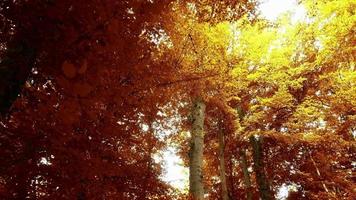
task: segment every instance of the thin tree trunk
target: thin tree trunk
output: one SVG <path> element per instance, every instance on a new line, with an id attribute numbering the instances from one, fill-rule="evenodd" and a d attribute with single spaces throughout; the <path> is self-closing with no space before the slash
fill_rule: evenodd
<path id="1" fill-rule="evenodd" d="M 235 199 L 234 194 L 235 194 L 234 179 L 233 173 L 234 165 L 232 158 L 233 159 L 234 159 L 233 155 L 228 159 L 229 161 L 229 166 L 228 164 L 229 168 L 229 176 L 228 180 L 230 187 L 229 192 L 230 190 L 230 199 L 233 200 Z"/>
<path id="2" fill-rule="evenodd" d="M 251 189 L 252 189 L 250 176 L 248 170 L 248 166 L 246 154 L 246 150 L 244 149 L 243 148 L 240 152 L 241 160 L 241 167 L 243 172 L 244 178 L 245 189 L 246 189 L 247 200 L 252 200 L 252 193 Z"/>
<path id="3" fill-rule="evenodd" d="M 192 118 L 192 127 L 190 147 L 189 156 L 189 165 L 190 173 L 189 177 L 190 193 L 194 200 L 203 200 L 204 198 L 203 180 L 202 167 L 203 156 L 204 138 L 204 127 L 205 109 L 206 105 L 201 98 L 196 98 L 193 103 Z"/>
<path id="4" fill-rule="evenodd" d="M 219 153 L 220 171 L 220 177 L 222 193 L 222 199 L 225 200 L 229 200 L 228 189 L 227 190 L 226 176 L 225 161 L 224 154 L 225 144 L 224 139 L 224 135 L 223 131 L 219 131 Z"/>
<path id="5" fill-rule="evenodd" d="M 272 200 L 273 198 L 268 181 L 266 176 L 263 162 L 262 141 L 262 136 L 259 136 L 259 138 L 254 137 L 256 136 L 252 136 L 249 138 L 253 151 L 253 159 L 254 163 L 253 167 L 256 174 L 256 179 L 259 190 L 260 196 L 262 200 Z"/>
<path id="6" fill-rule="evenodd" d="M 317 167 L 316 163 L 310 153 L 309 151 L 309 153 L 310 157 L 313 164 L 316 170 L 318 177 L 322 178 L 321 175 L 321 174 L 318 167 Z M 329 193 L 329 191 L 324 182 L 322 180 L 321 182 L 323 187 L 326 192 Z"/>

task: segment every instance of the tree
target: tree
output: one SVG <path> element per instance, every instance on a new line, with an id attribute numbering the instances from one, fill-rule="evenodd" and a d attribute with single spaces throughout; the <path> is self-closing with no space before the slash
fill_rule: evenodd
<path id="1" fill-rule="evenodd" d="M 132 69 L 126 70 L 135 63 L 135 68 L 145 69 L 150 75 L 156 70 L 147 70 L 146 65 L 151 64 L 144 50 L 150 52 L 156 47 L 145 37 L 139 35 L 147 22 L 163 10 L 168 5 L 162 2 L 158 4 L 145 3 L 137 4 L 124 2 L 70 1 L 52 2 L 30 1 L 14 3 L 9 9 L 14 11 L 7 17 L 15 22 L 20 39 L 14 38 L 14 43 L 23 38 L 28 42 L 28 46 L 36 49 L 36 66 L 24 64 L 18 73 L 25 76 L 14 77 L 25 83 L 18 98 L 17 91 L 10 91 L 17 97 L 14 103 L 7 99 L 1 99 L 7 101 L 5 112 L 12 103 L 11 112 L 7 112 L 8 117 L 2 120 L 1 135 L 1 144 L 5 151 L 1 151 L 1 198 L 10 199 L 45 199 L 49 198 L 74 199 L 96 199 L 107 198 L 130 199 L 166 199 L 170 187 L 158 178 L 161 170 L 160 165 L 154 162 L 152 155 L 161 148 L 162 144 L 153 133 L 147 133 L 141 128 L 142 124 L 149 122 L 158 111 L 157 101 L 153 103 L 147 95 L 147 89 L 140 90 L 144 84 L 135 81 L 142 78 L 143 71 Z M 153 87 L 158 84 L 152 75 L 145 78 L 145 86 Z M 130 7 L 141 14 L 133 16 L 125 10 Z M 13 60 L 22 64 L 22 57 L 18 55 Z M 16 81 L 16 87 L 21 88 L 21 84 Z M 123 52 L 126 47 L 129 53 Z"/>
<path id="2" fill-rule="evenodd" d="M 203 177 L 202 168 L 203 155 L 204 141 L 204 126 L 205 104 L 199 95 L 194 101 L 192 111 L 192 140 L 191 138 L 189 157 L 190 158 L 189 162 L 190 178 L 189 177 L 190 183 L 190 192 L 192 195 L 193 199 L 201 200 L 204 199 Z"/>
<path id="3" fill-rule="evenodd" d="M 190 189 L 193 199 L 204 199 L 203 182 L 203 177 L 202 173 L 203 169 L 203 157 L 204 135 L 203 130 L 204 114 L 196 114 L 205 111 L 206 101 L 216 95 L 205 95 L 210 92 L 216 93 L 218 87 L 224 85 L 223 82 L 227 78 L 223 76 L 223 72 L 228 70 L 226 60 L 226 54 L 225 50 L 231 38 L 217 37 L 218 33 L 229 34 L 228 28 L 228 23 L 221 23 L 211 29 L 210 24 L 214 24 L 224 12 L 226 15 L 226 10 L 222 9 L 215 11 L 214 7 L 218 5 L 228 9 L 228 4 L 224 3 L 218 4 L 212 3 L 212 5 L 204 5 L 200 2 L 196 4 L 188 4 L 187 8 L 183 8 L 178 5 L 176 9 L 178 13 L 174 13 L 173 16 L 168 18 L 174 19 L 176 26 L 172 28 L 172 24 L 168 24 L 166 30 L 171 39 L 173 48 L 171 55 L 173 63 L 180 72 L 182 77 L 197 77 L 191 92 L 193 108 L 191 119 L 192 123 L 190 148 L 189 152 L 190 184 Z M 242 13 L 238 13 L 234 18 L 239 17 L 246 13 L 250 12 L 254 7 L 250 7 L 254 3 L 250 3 Z M 211 12 L 209 19 L 205 15 L 201 16 L 201 10 Z M 238 4 L 234 3 L 229 5 L 237 6 Z M 225 199 L 227 196 L 227 191 L 225 191 Z"/>

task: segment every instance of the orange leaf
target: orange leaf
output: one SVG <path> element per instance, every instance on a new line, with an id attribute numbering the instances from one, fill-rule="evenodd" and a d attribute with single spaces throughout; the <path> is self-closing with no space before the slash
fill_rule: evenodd
<path id="1" fill-rule="evenodd" d="M 84 60 L 79 70 L 78 71 L 79 74 L 83 74 L 87 71 L 88 65 L 86 60 Z"/>
<path id="2" fill-rule="evenodd" d="M 92 86 L 87 83 L 77 83 L 74 85 L 74 89 L 75 93 L 81 97 L 86 97 L 92 90 Z"/>
<path id="3" fill-rule="evenodd" d="M 62 65 L 62 70 L 64 74 L 67 78 L 74 78 L 76 75 L 76 70 L 75 66 L 71 63 L 70 63 L 67 61 L 65 61 Z"/>

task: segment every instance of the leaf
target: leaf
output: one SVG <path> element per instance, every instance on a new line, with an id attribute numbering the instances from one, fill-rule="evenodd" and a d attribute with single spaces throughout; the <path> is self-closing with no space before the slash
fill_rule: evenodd
<path id="1" fill-rule="evenodd" d="M 81 97 L 85 97 L 89 95 L 92 90 L 92 86 L 89 84 L 85 82 L 86 83 L 76 83 L 74 86 L 74 90 L 77 95 Z"/>
<path id="2" fill-rule="evenodd" d="M 62 65 L 62 70 L 64 74 L 67 78 L 74 78 L 76 75 L 76 70 L 75 66 L 71 63 L 67 61 L 63 61 L 65 62 Z"/>
<path id="3" fill-rule="evenodd" d="M 87 60 L 84 60 L 81 66 L 78 71 L 78 74 L 83 74 L 87 71 L 88 65 Z"/>

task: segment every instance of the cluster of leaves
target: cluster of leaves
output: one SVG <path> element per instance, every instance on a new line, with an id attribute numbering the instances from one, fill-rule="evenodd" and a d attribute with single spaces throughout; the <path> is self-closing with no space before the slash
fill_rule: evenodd
<path id="1" fill-rule="evenodd" d="M 231 199 L 244 199 L 249 191 L 256 200 L 259 195 L 256 175 L 252 173 L 252 188 L 245 187 L 240 151 L 247 151 L 249 166 L 253 167 L 252 147 L 248 139 L 251 135 L 263 138 L 263 147 L 265 171 L 272 190 L 276 195 L 281 186 L 288 185 L 292 188 L 289 195 L 289 199 L 353 199 L 355 194 L 354 164 L 355 156 L 355 52 L 355 17 L 354 13 L 355 3 L 351 1 L 327 1 L 323 2 L 303 1 L 308 13 L 304 20 L 295 22 L 287 15 L 280 18 L 277 22 L 273 23 L 262 20 L 251 20 L 247 17 L 234 21 L 225 21 L 215 24 L 178 16 L 173 21 L 180 22 L 171 34 L 174 46 L 181 47 L 172 50 L 174 55 L 180 55 L 176 59 L 182 74 L 193 74 L 203 79 L 198 82 L 200 93 L 207 103 L 204 165 L 206 194 L 211 199 L 221 199 L 221 181 L 219 175 L 219 132 L 225 132 L 225 142 L 226 174 Z M 182 155 L 188 165 L 187 151 L 188 143 L 181 138 L 175 138 L 182 146 Z M 184 134 L 176 137 L 186 137 Z"/>
<path id="2" fill-rule="evenodd" d="M 157 115 L 163 96 L 153 95 L 150 89 L 166 79 L 162 76 L 155 76 L 162 66 L 153 65 L 150 60 L 151 49 L 155 48 L 148 39 L 140 35 L 144 31 L 151 31 L 149 25 L 160 21 L 159 14 L 168 7 L 169 1 L 159 3 L 132 1 L 33 1 L 16 1 L 3 2 L 3 13 L 15 28 L 14 36 L 3 43 L 9 50 L 4 53 L 3 61 L 7 59 L 12 62 L 2 62 L 2 68 L 8 72 L 3 74 L 1 94 L 10 94 L 17 97 L 10 110 L 6 106 L 14 99 L 2 97 L 0 102 L 10 102 L 2 104 L 2 111 L 7 112 L 1 123 L 1 150 L 0 199 L 164 199 L 168 198 L 169 186 L 160 180 L 161 166 L 153 161 L 153 156 L 162 146 L 151 126 L 154 121 L 160 119 Z M 33 60 L 29 61 L 10 50 L 20 41 L 25 40 L 26 46 L 34 51 Z M 22 89 L 19 94 L 10 84 Z M 143 128 L 143 123 L 150 128 Z M 23 88 L 21 82 L 25 82 Z"/>

